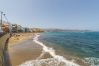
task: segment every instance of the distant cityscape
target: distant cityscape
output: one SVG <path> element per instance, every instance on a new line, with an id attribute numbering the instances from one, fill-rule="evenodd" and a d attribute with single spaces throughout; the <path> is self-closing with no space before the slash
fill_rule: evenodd
<path id="1" fill-rule="evenodd" d="M 6 33 L 9 32 L 17 33 L 22 32 L 42 32 L 43 30 L 39 28 L 33 28 L 23 27 L 20 25 L 16 24 L 12 24 L 8 22 L 3 21 L 2 24 L 0 22 L 0 32 Z"/>
<path id="2" fill-rule="evenodd" d="M 12 24 L 8 22 L 3 21 L 2 24 L 0 22 L 0 33 L 6 33 L 10 32 L 15 33 L 28 32 L 45 32 L 43 31 L 47 32 L 51 32 L 56 31 L 54 32 L 61 31 L 91 31 L 89 30 L 73 30 L 69 29 L 71 30 L 67 29 L 54 29 L 56 28 L 51 29 L 47 29 L 35 28 L 22 27 L 21 25 L 16 24 Z"/>

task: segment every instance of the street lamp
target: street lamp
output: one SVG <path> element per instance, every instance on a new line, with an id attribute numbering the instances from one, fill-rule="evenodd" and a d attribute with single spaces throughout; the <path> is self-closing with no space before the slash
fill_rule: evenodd
<path id="1" fill-rule="evenodd" d="M 7 18 L 6 15 L 7 14 L 3 14 L 5 18 L 6 19 L 8 24 L 9 24 L 9 32 L 12 33 L 12 27 L 10 23 L 9 23 Z"/>
<path id="2" fill-rule="evenodd" d="M 3 13 L 4 12 L 0 11 L 1 16 L 0 25 L 0 32 L 3 32 L 2 27 L 1 29 L 2 25 L 2 17 Z"/>
<path id="3" fill-rule="evenodd" d="M 4 12 L 0 11 L 1 15 L 1 21 L 0 25 L 2 25 L 2 17 L 3 13 Z"/>

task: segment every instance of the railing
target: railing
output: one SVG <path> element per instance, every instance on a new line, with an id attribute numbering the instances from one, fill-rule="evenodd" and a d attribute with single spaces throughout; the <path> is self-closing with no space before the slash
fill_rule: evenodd
<path id="1" fill-rule="evenodd" d="M 6 34 L 1 37 L 0 38 L 0 66 L 5 66 L 5 53 L 7 48 L 6 43 L 7 45 L 8 38 L 11 36 L 8 34 Z"/>

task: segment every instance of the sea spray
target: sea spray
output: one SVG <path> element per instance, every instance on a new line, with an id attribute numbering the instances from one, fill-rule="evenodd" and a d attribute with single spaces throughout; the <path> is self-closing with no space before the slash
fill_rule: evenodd
<path id="1" fill-rule="evenodd" d="M 33 39 L 34 42 L 42 46 L 43 48 L 43 52 L 46 52 L 50 54 L 53 58 L 41 59 L 37 60 L 39 59 L 28 61 L 18 66 L 81 66 L 71 61 L 67 60 L 62 56 L 58 55 L 56 55 L 55 50 L 52 48 L 47 47 L 46 45 L 39 41 L 38 42 L 38 37 L 41 35 L 38 34 L 37 33 Z M 41 54 L 42 55 L 38 58 L 43 57 L 41 56 L 45 53 Z"/>
<path id="2" fill-rule="evenodd" d="M 85 58 L 85 61 L 90 64 L 92 65 L 90 66 L 99 66 L 99 58 L 93 57 L 87 57 L 89 58 Z"/>

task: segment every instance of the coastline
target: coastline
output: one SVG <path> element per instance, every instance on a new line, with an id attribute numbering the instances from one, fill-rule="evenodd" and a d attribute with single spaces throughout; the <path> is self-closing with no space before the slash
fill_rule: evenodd
<path id="1" fill-rule="evenodd" d="M 20 41 L 17 43 L 9 45 L 9 50 L 8 48 L 9 52 L 8 50 L 10 58 L 10 63 L 11 61 L 12 66 L 36 66 L 34 65 L 39 66 L 41 65 L 42 66 L 42 64 L 39 65 L 39 63 L 42 63 L 46 65 L 44 66 L 49 65 L 51 65 L 48 63 L 54 64 L 56 64 L 51 66 L 80 66 L 79 63 L 80 63 L 78 59 L 78 62 L 72 61 L 74 60 L 70 60 L 65 56 L 67 55 L 62 55 L 62 54 L 60 55 L 58 51 L 57 53 L 57 50 L 52 49 L 54 48 L 48 47 L 46 45 L 39 41 L 40 34 L 36 33 L 37 34 L 31 34 L 30 33 L 31 37 L 28 37 L 24 40 Z M 24 36 L 26 37 L 25 34 Z M 22 38 L 21 36 L 20 38 Z"/>
<path id="2" fill-rule="evenodd" d="M 57 55 L 56 54 L 55 50 L 52 48 L 50 48 L 48 47 L 38 40 L 38 39 L 40 35 L 36 34 L 33 40 L 34 42 L 41 46 L 42 46 L 43 50 L 41 55 L 40 56 L 39 55 L 40 59 L 32 60 L 27 61 L 19 65 L 20 66 L 36 66 L 34 65 L 39 66 L 41 65 L 42 66 L 42 62 L 45 66 L 47 65 L 54 66 L 80 66 L 80 65 L 75 63 L 72 61 L 70 61 L 64 58 L 63 56 Z M 46 53 L 48 53 L 51 57 L 52 58 L 49 57 L 45 59 L 42 59 L 42 56 Z"/>
<path id="3" fill-rule="evenodd" d="M 55 44 L 51 45 L 53 44 L 49 45 L 51 43 L 48 43 L 41 39 L 40 41 L 44 43 L 46 44 L 44 45 L 47 45 L 49 47 L 53 47 L 55 49 L 56 55 L 58 55 L 62 56 L 67 59 L 67 60 L 72 61 L 75 63 L 76 63 L 82 66 L 91 66 L 82 58 L 80 58 L 71 54 L 67 52 L 61 47 L 60 48 L 57 44 L 57 47 Z"/>
<path id="4" fill-rule="evenodd" d="M 37 44 L 42 45 L 43 46 L 43 51 L 49 53 L 53 58 L 59 58 L 59 60 L 65 62 L 66 64 L 69 64 L 71 66 L 73 65 L 73 66 L 90 66 L 91 65 L 84 60 L 78 57 L 76 57 L 72 55 L 64 52 L 64 51 L 66 51 L 61 48 L 60 49 L 56 49 L 55 46 L 52 45 L 52 46 L 49 46 L 50 45 L 44 44 L 44 43 L 47 43 L 45 42 L 43 43 L 43 41 L 42 40 L 39 40 L 39 36 L 41 36 L 41 35 L 37 35 L 38 38 L 35 39 L 37 40 L 36 42 L 37 42 Z M 57 48 L 59 48 L 58 45 Z M 53 54 L 54 54 L 54 57 Z M 43 45 L 42 44 L 43 44 Z M 45 46 L 46 46 L 46 47 Z M 45 48 L 45 49 L 44 49 Z M 54 49 L 53 48 L 54 48 Z M 54 50 L 55 49 L 55 50 Z M 63 59 L 64 59 L 64 60 Z"/>

